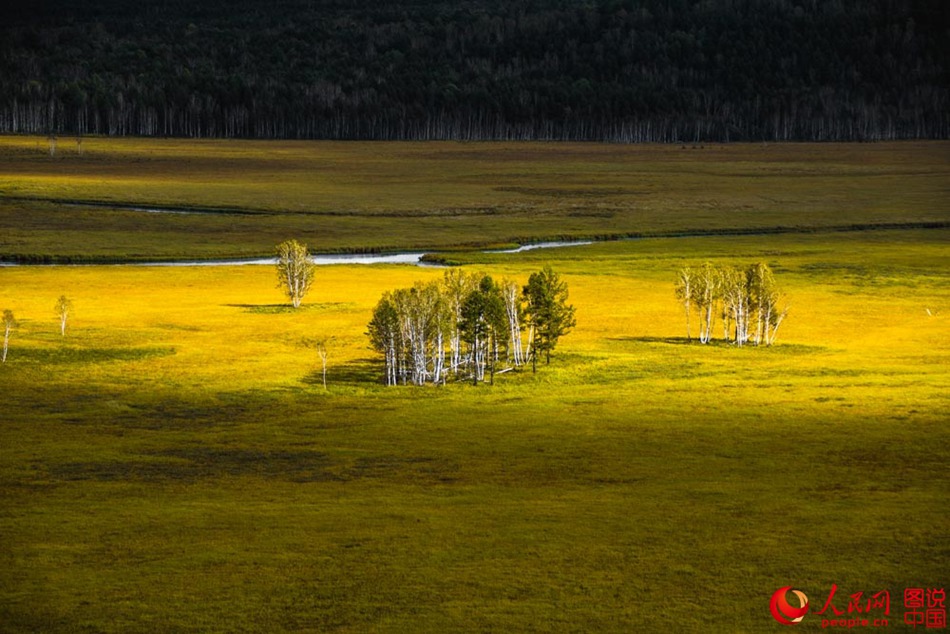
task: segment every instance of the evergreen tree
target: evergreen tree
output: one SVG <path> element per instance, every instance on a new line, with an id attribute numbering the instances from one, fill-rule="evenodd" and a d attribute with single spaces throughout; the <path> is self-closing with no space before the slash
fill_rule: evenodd
<path id="1" fill-rule="evenodd" d="M 546 364 L 550 363 L 551 354 L 561 336 L 568 334 L 576 324 L 574 306 L 567 304 L 568 294 L 567 284 L 548 265 L 540 271 L 532 274 L 522 291 L 526 301 L 525 315 L 532 330 L 531 353 L 533 369 L 536 373 L 538 355 L 544 354 Z"/>

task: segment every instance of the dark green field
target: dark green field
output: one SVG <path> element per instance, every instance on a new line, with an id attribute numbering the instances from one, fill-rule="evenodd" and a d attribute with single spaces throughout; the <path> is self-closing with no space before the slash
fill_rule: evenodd
<path id="1" fill-rule="evenodd" d="M 833 145 L 823 144 L 674 146 L 652 145 L 437 143 L 361 143 L 186 141 L 151 139 L 85 139 L 81 156 L 68 138 L 60 139 L 55 159 L 48 156 L 45 138 L 0 137 L 0 257 L 10 259 L 104 260 L 245 257 L 271 254 L 274 245 L 292 235 L 318 251 L 428 249 L 571 238 L 804 230 L 836 228 L 946 224 L 950 215 L 950 144 L 938 142 Z M 129 207 L 166 208 L 180 213 L 150 213 Z"/>

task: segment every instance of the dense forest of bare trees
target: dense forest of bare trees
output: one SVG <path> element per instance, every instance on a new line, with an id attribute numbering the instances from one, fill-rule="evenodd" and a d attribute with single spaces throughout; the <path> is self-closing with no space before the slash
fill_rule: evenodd
<path id="1" fill-rule="evenodd" d="M 940 0 L 426 0 L 367 3 L 344 0 L 276 0 L 265 5 L 252 0 L 91 0 L 15 3 L 0 22 L 0 132 L 215 137 L 374 139 L 548 139 L 681 142 L 747 140 L 860 140 L 950 137 L 950 3 Z"/>

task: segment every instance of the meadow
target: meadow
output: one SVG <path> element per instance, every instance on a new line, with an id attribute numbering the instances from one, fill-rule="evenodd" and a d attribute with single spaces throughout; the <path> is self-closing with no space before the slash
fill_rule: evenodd
<path id="1" fill-rule="evenodd" d="M 179 268 L 123 267 L 15 267 L 0 270 L 0 296 L 22 321 L 0 375 L 4 393 L 1 475 L 0 621 L 5 631 L 776 631 L 767 603 L 775 588 L 795 584 L 820 605 L 836 583 L 840 610 L 854 592 L 892 591 L 892 630 L 900 631 L 899 593 L 905 587 L 943 587 L 948 557 L 948 313 L 950 306 L 948 230 L 818 235 L 640 240 L 507 255 L 471 254 L 467 267 L 521 280 L 546 261 L 565 275 L 579 324 L 562 342 L 551 366 L 501 376 L 494 387 L 386 388 L 363 333 L 375 302 L 384 290 L 443 275 L 441 269 L 400 266 L 321 267 L 316 286 L 299 311 L 286 307 L 269 266 Z M 671 292 L 676 268 L 702 258 L 723 262 L 769 261 L 793 308 L 774 348 L 686 345 L 682 314 Z M 74 299 L 76 315 L 63 339 L 51 307 L 62 292 Z M 307 341 L 332 335 L 327 391 L 319 379 L 319 360 Z M 814 615 L 801 629 L 819 629 Z"/>
<path id="2" fill-rule="evenodd" d="M 774 591 L 789 584 L 804 591 L 818 611 L 836 584 L 835 607 L 846 612 L 851 594 L 891 591 L 890 631 L 903 631 L 903 588 L 947 586 L 950 411 L 950 245 L 947 144 L 913 144 L 678 147 L 529 144 L 315 144 L 86 139 L 82 158 L 62 138 L 56 159 L 45 155 L 45 140 L 0 137 L 0 254 L 129 259 L 263 255 L 285 237 L 303 238 L 325 251 L 383 247 L 448 249 L 463 268 L 522 281 L 548 263 L 569 283 L 578 327 L 560 342 L 550 366 L 500 375 L 494 386 L 384 387 L 381 366 L 363 333 L 382 292 L 444 275 L 442 268 L 387 265 L 322 267 L 301 309 L 290 309 L 271 266 L 162 267 L 105 265 L 0 267 L 0 310 L 11 309 L 19 321 L 0 375 L 0 626 L 2 632 L 469 632 L 473 631 L 768 632 L 783 630 L 767 609 Z M 769 263 L 791 309 L 771 349 L 687 342 L 684 317 L 672 291 L 677 269 L 708 260 L 718 264 Z M 458 248 L 530 237 L 640 234 L 693 233 L 504 255 Z M 145 213 L 100 206 L 106 202 L 209 211 L 194 215 Z M 65 293 L 76 308 L 64 338 L 52 307 Z M 314 340 L 329 338 L 328 387 L 324 390 Z M 771 227 L 798 231 L 764 235 L 722 235 Z M 818 631 L 821 617 L 810 613 L 797 630 Z M 94 202 L 100 207 L 68 207 L 63 200 Z"/>
<path id="3" fill-rule="evenodd" d="M 272 254 L 274 245 L 292 235 L 319 252 L 448 248 L 569 238 L 696 234 L 947 223 L 950 212 L 950 166 L 947 143 L 663 145 L 620 145 L 539 143 L 358 143 L 85 138 L 80 155 L 74 139 L 60 138 L 55 157 L 49 157 L 47 140 L 34 137 L 0 137 L 0 259 L 106 261 L 262 256 Z M 170 209 L 179 213 L 148 213 L 134 208 Z"/>

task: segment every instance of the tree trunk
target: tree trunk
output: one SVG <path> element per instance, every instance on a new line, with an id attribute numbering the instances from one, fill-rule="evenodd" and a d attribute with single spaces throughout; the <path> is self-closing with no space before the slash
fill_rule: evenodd
<path id="1" fill-rule="evenodd" d="M 489 361 L 490 385 L 494 386 L 494 381 L 496 354 L 492 352 Z M 494 335 L 492 335 L 491 339 L 490 348 L 495 349 Z"/>
<path id="2" fill-rule="evenodd" d="M 690 301 L 685 301 L 684 303 L 686 322 L 687 338 L 688 342 L 691 341 L 690 318 Z"/>
<path id="3" fill-rule="evenodd" d="M 480 343 L 478 338 L 476 334 L 474 341 L 474 346 L 472 351 L 473 363 L 472 373 L 473 381 L 473 386 L 477 386 L 478 382 L 479 364 L 479 353 Z"/>

